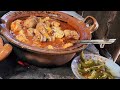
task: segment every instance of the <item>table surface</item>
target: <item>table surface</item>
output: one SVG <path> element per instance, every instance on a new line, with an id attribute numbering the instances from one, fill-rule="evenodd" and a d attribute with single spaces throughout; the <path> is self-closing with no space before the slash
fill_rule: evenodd
<path id="1" fill-rule="evenodd" d="M 11 60 L 7 60 L 7 58 L 4 62 L 0 62 L 0 79 L 3 79 L 1 78 L 6 79 L 76 79 L 76 78 L 73 73 L 71 69 L 71 64 L 72 60 L 68 63 L 65 65 L 59 67 L 51 68 L 44 68 L 38 67 L 31 65 L 28 67 L 24 67 L 18 64 L 15 61 Z M 99 54 L 99 52 L 94 45 L 89 45 L 84 51 L 84 53 L 88 53 Z M 79 19 L 84 19 L 80 16 L 78 16 L 80 15 L 72 11 L 66 11 L 68 12 L 64 12 L 70 14 L 74 16 Z M 10 56 L 15 58 L 14 54 L 12 55 Z"/>
<path id="2" fill-rule="evenodd" d="M 24 67 L 15 62 L 13 59 L 10 59 L 6 60 L 2 62 L 0 62 L 0 77 L 1 77 L 0 79 L 3 79 L 1 78 L 6 79 L 76 79 L 76 78 L 73 73 L 71 68 L 71 64 L 72 60 L 68 63 L 65 65 L 53 68 L 37 67 L 38 66 L 29 65 L 28 67 Z M 88 53 L 99 54 L 99 52 L 94 45 L 89 45 L 84 51 L 84 53 Z M 13 53 L 13 56 L 11 55 L 12 58 L 14 56 L 15 57 Z"/>

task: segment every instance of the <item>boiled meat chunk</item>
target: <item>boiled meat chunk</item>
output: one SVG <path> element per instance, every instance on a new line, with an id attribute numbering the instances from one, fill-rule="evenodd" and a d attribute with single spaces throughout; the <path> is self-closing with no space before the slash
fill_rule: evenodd
<path id="1" fill-rule="evenodd" d="M 64 30 L 65 37 L 69 38 L 70 39 L 74 39 L 78 40 L 80 38 L 79 34 L 75 31 L 69 30 Z"/>

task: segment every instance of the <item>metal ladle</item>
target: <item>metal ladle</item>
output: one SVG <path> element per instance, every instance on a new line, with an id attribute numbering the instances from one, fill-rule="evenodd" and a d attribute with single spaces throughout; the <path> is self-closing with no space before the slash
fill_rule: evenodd
<path id="1" fill-rule="evenodd" d="M 103 48 L 105 44 L 111 44 L 115 42 L 117 40 L 115 39 L 105 39 L 101 40 L 97 39 L 98 40 L 78 40 L 71 42 L 74 43 L 87 44 L 100 44 L 100 47 Z"/>

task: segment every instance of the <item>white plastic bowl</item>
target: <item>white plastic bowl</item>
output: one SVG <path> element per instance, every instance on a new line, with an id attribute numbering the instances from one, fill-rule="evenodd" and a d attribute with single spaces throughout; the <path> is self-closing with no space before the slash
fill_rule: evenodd
<path id="1" fill-rule="evenodd" d="M 99 60 L 106 63 L 104 64 L 109 68 L 112 75 L 115 76 L 115 79 L 120 79 L 120 66 L 113 62 L 113 61 L 101 56 L 92 54 L 85 54 L 85 58 L 87 59 L 91 58 L 93 60 Z M 74 58 L 71 64 L 71 67 L 74 74 L 78 79 L 85 79 L 85 77 L 79 74 L 78 69 L 78 65 L 80 60 L 80 56 L 78 56 Z"/>

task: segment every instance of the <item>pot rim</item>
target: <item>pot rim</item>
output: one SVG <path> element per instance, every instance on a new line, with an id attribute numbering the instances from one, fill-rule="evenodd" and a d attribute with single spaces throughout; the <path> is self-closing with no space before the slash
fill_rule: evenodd
<path id="1" fill-rule="evenodd" d="M 0 18 L 3 20 L 5 20 L 5 22 L 1 24 L 1 28 L 2 27 L 1 33 L 8 41 L 16 46 L 26 50 L 29 51 L 40 54 L 48 54 L 52 55 L 55 54 L 53 55 L 69 54 L 79 52 L 79 51 L 84 49 L 89 45 L 83 45 L 74 49 L 70 50 L 65 49 L 67 50 L 58 50 L 60 51 L 56 50 L 51 50 L 43 48 L 45 49 L 43 49 L 41 48 L 28 45 L 17 40 L 10 34 L 9 29 L 8 29 L 6 24 L 8 23 L 9 19 L 6 20 L 7 17 L 8 19 L 9 15 L 11 18 L 12 14 L 18 15 L 17 12 L 20 13 L 18 12 L 23 12 L 21 11 L 11 11 L 7 13 Z M 71 17 L 75 19 L 77 20 L 75 21 L 81 21 L 76 18 L 68 14 L 62 12 L 56 11 L 57 12 L 61 14 L 63 14 L 67 16 L 67 17 Z M 91 39 L 92 35 L 91 37 L 91 33 L 89 39 Z M 31 11 L 25 11 L 28 12 L 33 12 Z M 24 17 L 24 16 L 25 15 L 21 16 Z M 32 11 L 35 12 L 37 11 Z M 51 10 L 50 12 L 52 12 Z M 53 12 L 55 12 L 54 10 Z"/>

